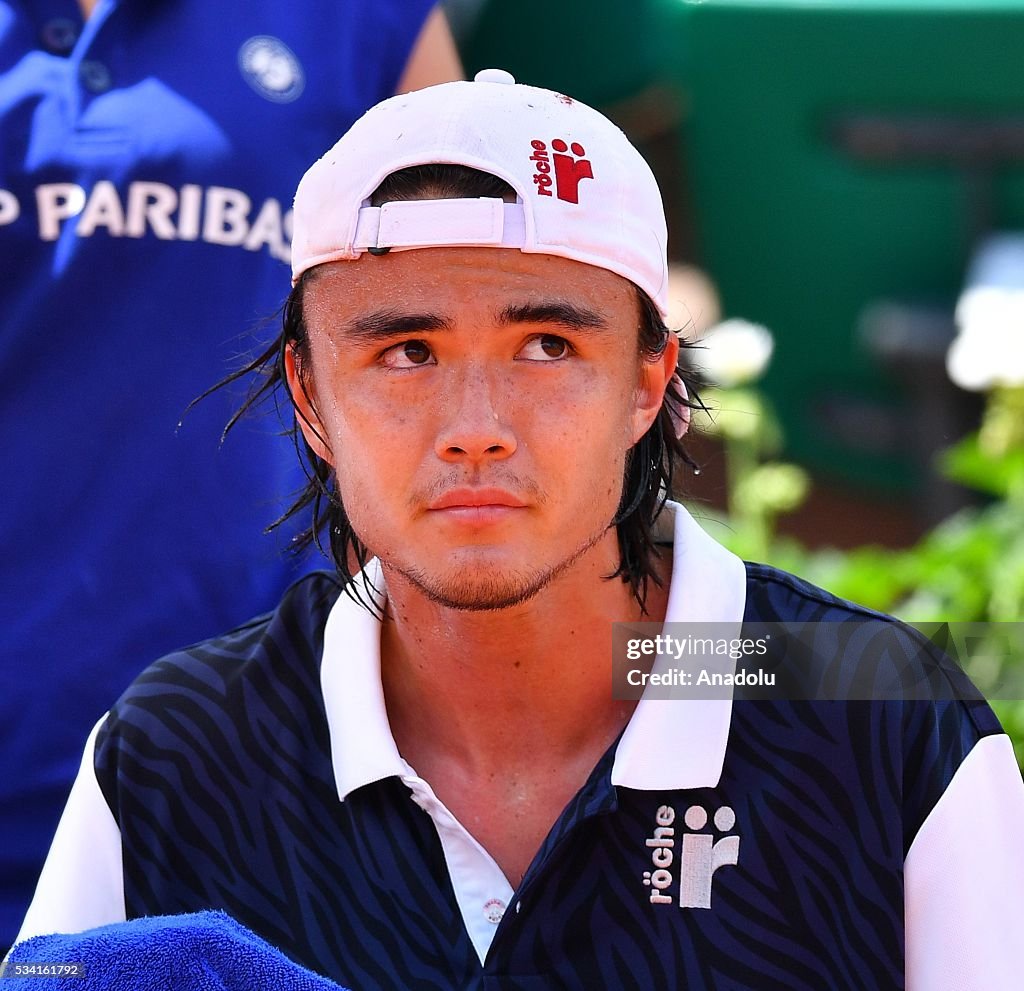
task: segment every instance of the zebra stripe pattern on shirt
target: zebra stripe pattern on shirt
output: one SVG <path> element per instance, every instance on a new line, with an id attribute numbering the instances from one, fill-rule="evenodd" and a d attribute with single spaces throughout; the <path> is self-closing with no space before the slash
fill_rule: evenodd
<path id="1" fill-rule="evenodd" d="M 149 668 L 117 703 L 96 745 L 96 774 L 122 834 L 127 917 L 221 908 L 304 965 L 358 991 L 399 987 L 535 991 L 552 988 L 624 987 L 718 989 L 783 987 L 797 991 L 903 987 L 903 861 L 918 829 L 976 740 L 1000 728 L 983 701 L 913 702 L 735 701 L 723 776 L 715 789 L 651 792 L 611 785 L 612 747 L 555 823 L 499 924 L 483 967 L 466 933 L 434 826 L 397 777 L 367 785 L 338 801 L 319 675 L 324 623 L 339 590 L 332 577 L 308 576 L 291 588 L 276 611 L 227 635 L 164 658 Z M 861 615 L 857 609 L 772 568 L 748 565 L 747 622 L 821 618 L 842 621 Z M 703 883 L 691 870 L 684 893 L 682 865 L 686 852 L 723 861 L 706 879 L 709 907 L 681 906 Z M 671 819 L 671 840 L 657 840 L 659 824 Z"/>

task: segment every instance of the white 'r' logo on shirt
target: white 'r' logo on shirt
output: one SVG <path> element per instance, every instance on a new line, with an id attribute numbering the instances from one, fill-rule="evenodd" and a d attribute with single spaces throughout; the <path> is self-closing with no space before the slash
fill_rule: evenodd
<path id="1" fill-rule="evenodd" d="M 713 876 L 720 867 L 738 864 L 740 837 L 733 835 L 724 836 L 716 841 L 712 834 L 701 832 L 708 823 L 708 812 L 700 805 L 688 807 L 684 817 L 685 826 L 693 832 L 683 832 L 678 859 L 679 907 L 710 909 Z M 651 889 L 649 899 L 651 904 L 672 904 L 673 898 L 667 893 L 675 881 L 676 853 L 676 812 L 671 806 L 660 806 L 656 813 L 654 834 L 645 841 L 651 852 L 652 870 L 643 872 L 643 884 Z M 714 828 L 721 833 L 728 833 L 735 827 L 735 814 L 729 806 L 722 806 L 714 815 Z"/>

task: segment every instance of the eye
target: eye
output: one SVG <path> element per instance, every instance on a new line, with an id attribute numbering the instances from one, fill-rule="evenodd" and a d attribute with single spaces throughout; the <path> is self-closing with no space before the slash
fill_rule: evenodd
<path id="1" fill-rule="evenodd" d="M 436 363 L 427 343 L 421 340 L 408 340 L 387 349 L 381 356 L 381 360 L 384 365 L 391 368 L 411 368 Z"/>
<path id="2" fill-rule="evenodd" d="M 525 359 L 547 362 L 567 358 L 572 352 L 571 344 L 562 337 L 550 334 L 536 335 L 526 342 L 520 354 Z"/>

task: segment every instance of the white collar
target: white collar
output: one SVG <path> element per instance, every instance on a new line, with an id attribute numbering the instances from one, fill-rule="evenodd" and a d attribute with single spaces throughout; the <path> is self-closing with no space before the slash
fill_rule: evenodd
<path id="1" fill-rule="evenodd" d="M 388 723 L 380 675 L 380 620 L 343 592 L 329 613 L 325 628 L 321 678 L 338 796 L 342 800 L 359 787 L 392 776 L 409 778 L 414 774 L 399 752 Z M 672 790 L 716 786 L 721 774 L 731 717 L 732 698 L 701 700 L 664 700 L 641 698 L 618 744 L 612 771 L 612 784 L 643 790 Z M 681 505 L 669 501 L 665 510 L 674 514 L 673 566 L 665 622 L 723 622 L 740 624 L 745 604 L 745 568 L 740 560 L 707 535 Z M 379 562 L 373 560 L 359 579 L 365 595 L 380 606 L 384 601 L 384 584 Z"/>
<path id="2" fill-rule="evenodd" d="M 732 697 L 692 700 L 644 698 L 640 700 L 617 746 L 611 777 L 612 784 L 653 791 L 715 787 L 720 779 L 731 720 Z M 711 538 L 682 506 L 669 502 L 665 506 L 674 513 L 673 567 L 665 619 L 665 623 L 731 623 L 739 627 L 746 605 L 746 572 L 742 561 Z"/>

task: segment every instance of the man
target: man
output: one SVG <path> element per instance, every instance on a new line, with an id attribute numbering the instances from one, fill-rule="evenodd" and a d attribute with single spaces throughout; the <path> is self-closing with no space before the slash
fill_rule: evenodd
<path id="1" fill-rule="evenodd" d="M 588 107 L 489 69 L 476 78 L 389 100 L 369 112 L 307 173 L 296 195 L 292 288 L 278 354 L 267 356 L 264 390 L 287 384 L 309 457 L 310 485 L 295 510 L 314 509 L 307 541 L 325 527 L 338 574 L 303 578 L 270 616 L 152 665 L 96 728 L 22 934 L 78 929 L 140 916 L 219 907 L 302 963 L 355 988 L 891 988 L 1009 988 L 1022 909 L 1024 793 L 1008 742 L 988 708 L 962 684 L 954 699 L 878 703 L 614 698 L 611 621 L 754 623 L 827 619 L 848 626 L 871 615 L 770 567 L 742 563 L 707 537 L 680 506 L 662 502 L 686 419 L 676 338 L 665 331 L 667 264 L 661 199 L 650 171 L 618 130 Z"/>

